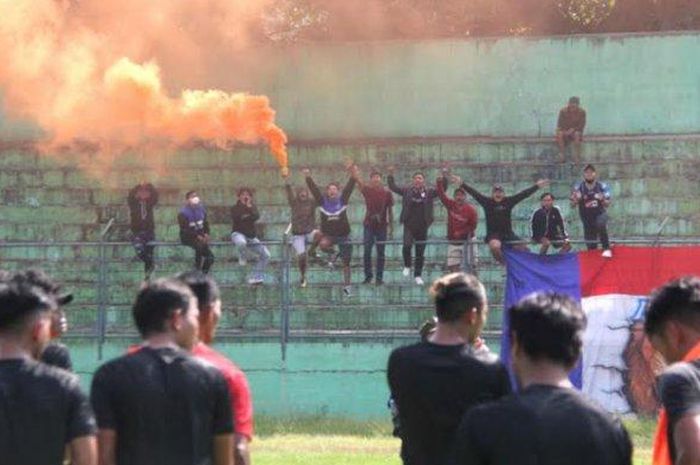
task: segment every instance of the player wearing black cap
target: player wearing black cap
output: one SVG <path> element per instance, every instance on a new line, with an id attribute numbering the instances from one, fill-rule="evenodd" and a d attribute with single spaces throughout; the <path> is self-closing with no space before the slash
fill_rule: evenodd
<path id="1" fill-rule="evenodd" d="M 22 275 L 17 275 L 0 282 L 0 462 L 4 465 L 54 465 L 63 463 L 66 450 L 73 465 L 97 465 L 96 431 L 95 422 L 86 396 L 82 393 L 77 377 L 69 372 L 36 361 L 50 340 L 52 315 L 57 305 L 53 296 L 45 292 Z"/>
<path id="2" fill-rule="evenodd" d="M 511 214 L 513 208 L 519 203 L 536 192 L 540 188 L 547 186 L 550 182 L 545 179 L 540 179 L 532 186 L 512 196 L 506 196 L 503 187 L 497 184 L 493 186 L 491 197 L 486 196 L 464 182 L 458 176 L 454 176 L 454 180 L 461 183 L 461 188 L 468 193 L 482 206 L 486 219 L 486 225 L 487 229 L 485 241 L 488 245 L 494 258 L 500 263 L 504 263 L 502 251 L 503 246 L 524 249 L 528 248 L 523 244 L 512 244 L 523 240 L 513 232 Z"/>
<path id="3" fill-rule="evenodd" d="M 14 275 L 13 280 L 24 280 L 39 288 L 48 295 L 53 297 L 57 305 L 52 314 L 50 335 L 52 340 L 43 351 L 40 358 L 41 361 L 47 364 L 70 371 L 72 371 L 73 368 L 69 350 L 66 345 L 62 344 L 58 340 L 67 330 L 68 325 L 66 316 L 63 307 L 73 301 L 73 295 L 62 290 L 62 286 L 52 280 L 52 278 L 42 271 L 35 269 L 30 269 Z"/>

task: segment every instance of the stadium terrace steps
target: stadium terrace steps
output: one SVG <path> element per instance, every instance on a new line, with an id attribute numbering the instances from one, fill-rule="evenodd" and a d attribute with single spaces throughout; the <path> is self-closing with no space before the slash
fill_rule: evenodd
<path id="1" fill-rule="evenodd" d="M 0 241 L 98 241 L 101 228 L 113 217 L 116 221 L 106 241 L 128 241 L 128 211 L 125 204 L 127 190 L 141 179 L 153 180 L 162 196 L 156 214 L 158 241 L 177 242 L 178 234 L 175 218 L 186 190 L 197 189 L 208 207 L 214 240 L 227 240 L 230 230 L 228 210 L 235 201 L 237 189 L 244 185 L 254 188 L 262 216 L 260 231 L 265 240 L 279 241 L 290 219 L 283 184 L 273 159 L 264 148 L 242 147 L 230 152 L 194 147 L 165 156 L 131 152 L 116 158 L 111 168 L 97 162 L 96 155 L 68 151 L 58 156 L 45 157 L 25 146 L 0 143 Z M 549 190 L 556 194 L 573 238 L 583 237 L 577 213 L 565 200 L 572 184 L 580 178 L 581 166 L 557 163 L 557 149 L 549 139 L 430 139 L 309 143 L 289 147 L 293 185 L 303 185 L 300 168 L 309 166 L 320 187 L 332 180 L 346 180 L 342 161 L 352 157 L 367 177 L 371 165 L 384 169 L 395 164 L 398 183 L 407 183 L 414 170 L 423 170 L 432 184 L 444 162 L 450 165 L 453 172 L 486 193 L 494 182 L 502 183 L 509 194 L 524 188 L 542 176 L 553 180 Z M 610 228 L 612 237 L 654 237 L 666 215 L 670 218 L 663 231 L 664 237 L 698 237 L 700 210 L 700 136 L 612 137 L 588 138 L 584 150 L 584 161 L 596 164 L 601 179 L 610 183 L 614 195 Z M 417 287 L 401 275 L 400 244 L 387 245 L 386 285 L 379 287 L 358 285 L 362 280 L 362 246 L 356 245 L 353 256 L 354 297 L 342 296 L 341 273 L 314 263 L 309 274 L 309 288 L 299 289 L 297 268 L 292 264 L 290 326 L 293 332 L 355 331 L 410 332 L 431 313 L 425 288 Z M 0 247 L 0 266 L 12 269 L 40 265 L 66 283 L 77 296 L 72 322 L 74 335 L 92 335 L 98 323 L 96 308 L 103 304 L 109 334 L 132 334 L 129 305 L 142 277 L 142 264 L 134 260 L 130 245 L 105 244 L 107 295 L 99 293 L 100 252 L 96 244 Z M 255 288 L 244 284 L 250 269 L 237 266 L 237 252 L 228 244 L 215 246 L 214 276 L 222 283 L 226 310 L 223 330 L 249 334 L 272 334 L 279 330 L 281 297 L 279 286 L 280 244 L 271 245 L 272 260 L 267 285 Z M 486 283 L 494 309 L 489 328 L 498 329 L 504 270 L 494 265 L 484 245 L 480 245 L 480 275 Z M 191 267 L 193 251 L 181 246 L 158 246 L 156 253 L 158 264 L 157 275 L 168 275 Z M 427 250 L 426 283 L 444 273 L 445 245 L 430 245 Z M 529 233 L 528 219 L 538 203 L 535 195 L 514 210 L 514 230 L 525 238 Z M 364 205 L 360 194 L 352 195 L 349 213 L 355 240 L 361 241 Z M 429 235 L 434 239 L 445 238 L 445 208 L 436 206 L 436 220 Z M 480 209 L 479 238 L 484 234 L 483 214 Z M 401 239 L 401 229 L 397 224 L 395 238 Z M 396 218 L 401 203 L 397 196 Z"/>

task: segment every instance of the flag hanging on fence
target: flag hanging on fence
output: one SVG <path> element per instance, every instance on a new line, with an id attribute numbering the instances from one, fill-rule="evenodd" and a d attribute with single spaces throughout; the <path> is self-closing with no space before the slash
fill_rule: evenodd
<path id="1" fill-rule="evenodd" d="M 571 374 L 571 381 L 589 397 L 611 412 L 624 413 L 630 412 L 655 413 L 658 405 L 654 389 L 655 374 L 661 366 L 643 332 L 644 309 L 649 295 L 653 290 L 671 279 L 687 275 L 700 275 L 700 247 L 621 247 L 614 247 L 612 259 L 602 258 L 599 250 L 576 253 L 544 256 L 520 251 L 506 251 L 507 273 L 505 300 L 506 310 L 524 296 L 537 291 L 552 291 L 566 294 L 580 302 L 588 321 L 584 341 L 582 361 Z M 503 362 L 509 364 L 510 352 L 507 311 L 503 315 L 501 355 Z"/>

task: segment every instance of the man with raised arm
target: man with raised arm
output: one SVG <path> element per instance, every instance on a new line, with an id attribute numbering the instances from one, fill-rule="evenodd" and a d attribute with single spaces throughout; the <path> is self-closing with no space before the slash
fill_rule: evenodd
<path id="1" fill-rule="evenodd" d="M 506 196 L 504 189 L 500 184 L 493 185 L 491 197 L 486 196 L 464 182 L 458 176 L 454 176 L 454 182 L 461 182 L 461 188 L 468 193 L 482 206 L 486 219 L 486 236 L 485 240 L 494 258 L 501 264 L 505 264 L 502 250 L 504 246 L 523 250 L 527 250 L 527 245 L 518 243 L 523 240 L 514 233 L 512 226 L 512 210 L 519 203 L 533 194 L 539 189 L 548 185 L 549 181 L 541 178 L 532 186 L 512 196 Z"/>
<path id="2" fill-rule="evenodd" d="M 288 180 L 289 173 L 287 170 L 283 175 L 285 182 L 285 189 L 289 205 L 291 209 L 292 241 L 292 247 L 297 257 L 298 264 L 300 275 L 300 287 L 305 288 L 308 282 L 306 275 L 308 263 L 308 255 L 307 246 L 316 243 L 320 240 L 321 233 L 316 227 L 316 212 L 317 204 L 307 187 L 298 187 L 294 191 Z"/>
<path id="3" fill-rule="evenodd" d="M 448 184 L 447 171 L 443 169 L 443 174 L 436 182 L 439 197 L 447 211 L 447 238 L 449 242 L 447 250 L 447 268 L 449 272 L 463 271 L 474 272 L 476 259 L 475 244 L 471 242 L 474 238 L 478 219 L 476 209 L 466 201 L 466 192 L 459 187 L 453 191 L 453 198 L 449 198 L 445 192 Z M 463 266 L 467 268 L 462 270 Z"/>
<path id="4" fill-rule="evenodd" d="M 355 177 L 352 170 L 354 165 L 351 163 L 346 167 L 350 174 L 349 180 L 341 192 L 339 183 L 335 182 L 328 183 L 323 195 L 312 178 L 309 168 L 303 170 L 307 185 L 319 208 L 321 221 L 321 232 L 322 236 L 319 243 L 321 250 L 327 251 L 332 250 L 333 246 L 337 244 L 343 267 L 343 294 L 347 297 L 352 296 L 350 263 L 352 255 L 352 246 L 350 236 L 351 230 L 347 215 L 348 202 L 356 183 Z"/>
<path id="5" fill-rule="evenodd" d="M 366 209 L 364 220 L 363 242 L 364 252 L 364 284 L 370 284 L 376 276 L 375 285 L 382 285 L 385 262 L 385 242 L 393 233 L 393 198 L 391 192 L 382 184 L 382 175 L 377 169 L 373 169 L 370 174 L 370 180 L 367 184 L 362 181 L 358 170 L 356 180 L 365 201 Z M 376 246 L 377 251 L 376 274 L 372 273 L 372 249 Z"/>
<path id="6" fill-rule="evenodd" d="M 414 282 L 418 285 L 425 285 L 422 276 L 428 230 L 434 220 L 433 211 L 434 199 L 438 197 L 437 189 L 426 186 L 425 175 L 421 172 L 415 172 L 412 177 L 412 183 L 405 186 L 397 186 L 394 177 L 394 167 L 390 165 L 387 181 L 390 190 L 402 197 L 402 210 L 400 216 L 400 221 L 403 226 L 403 244 L 402 253 L 404 265 L 403 272 L 404 277 L 410 277 L 412 261 L 412 247 L 415 247 L 415 261 L 413 265 Z"/>

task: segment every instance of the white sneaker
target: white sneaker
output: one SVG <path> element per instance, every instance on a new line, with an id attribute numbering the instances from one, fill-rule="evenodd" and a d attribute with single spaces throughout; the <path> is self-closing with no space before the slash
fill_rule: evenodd
<path id="1" fill-rule="evenodd" d="M 421 276 L 417 276 L 416 278 L 415 276 L 415 281 L 416 285 L 422 286 L 424 285 L 424 281 Z"/>
<path id="2" fill-rule="evenodd" d="M 254 277 L 249 279 L 248 280 L 248 284 L 253 285 L 257 285 L 262 284 L 264 283 L 264 279 L 261 277 Z"/>
<path id="3" fill-rule="evenodd" d="M 612 251 L 608 249 L 607 249 L 602 252 L 601 256 L 605 258 L 612 258 Z"/>
<path id="4" fill-rule="evenodd" d="M 343 288 L 343 293 L 345 297 L 352 297 L 352 287 L 350 286 L 346 286 L 344 287 Z"/>
<path id="5" fill-rule="evenodd" d="M 247 265 L 247 261 L 245 256 L 241 255 L 240 255 L 238 259 L 238 264 L 241 266 L 245 266 Z"/>
<path id="6" fill-rule="evenodd" d="M 402 272 L 404 277 L 409 277 L 411 269 L 408 267 L 404 267 Z"/>

